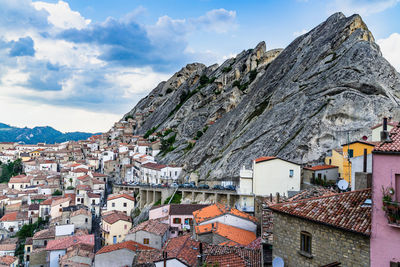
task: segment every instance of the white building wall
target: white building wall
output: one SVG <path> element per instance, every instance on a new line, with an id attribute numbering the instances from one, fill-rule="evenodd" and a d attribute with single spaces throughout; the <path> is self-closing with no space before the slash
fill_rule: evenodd
<path id="1" fill-rule="evenodd" d="M 257 227 L 256 223 L 253 222 L 249 220 L 236 216 L 234 216 L 230 214 L 226 214 L 223 216 L 221 216 L 199 223 L 199 225 L 203 225 L 211 223 L 219 222 L 224 224 L 229 225 L 246 230 L 256 233 Z"/>
<path id="2" fill-rule="evenodd" d="M 278 159 L 273 159 L 262 162 L 257 163 L 253 163 L 254 178 L 253 181 L 253 191 L 256 196 L 268 196 L 271 194 L 275 195 L 277 193 L 288 196 L 288 191 L 299 191 L 301 182 L 301 170 L 300 165 L 295 164 L 284 160 Z M 293 170 L 293 175 L 294 176 L 290 177 L 291 170 Z"/>

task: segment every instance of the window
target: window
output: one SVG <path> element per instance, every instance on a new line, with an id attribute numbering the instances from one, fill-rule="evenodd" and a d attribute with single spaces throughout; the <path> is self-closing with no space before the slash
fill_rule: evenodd
<path id="1" fill-rule="evenodd" d="M 400 262 L 390 262 L 390 267 L 400 267 Z"/>
<path id="2" fill-rule="evenodd" d="M 85 223 L 88 223 L 88 218 L 85 218 Z"/>
<path id="3" fill-rule="evenodd" d="M 127 203 L 123 203 L 123 207 L 127 207 Z"/>
<path id="4" fill-rule="evenodd" d="M 127 225 L 124 225 L 124 229 L 126 230 L 127 229 Z"/>
<path id="5" fill-rule="evenodd" d="M 352 158 L 353 156 L 353 152 L 354 154 L 353 149 L 348 149 L 348 158 Z"/>
<path id="6" fill-rule="evenodd" d="M 112 207 L 115 207 L 115 203 L 112 203 Z"/>
<path id="7" fill-rule="evenodd" d="M 47 240 L 44 240 L 44 246 L 47 246 Z"/>
<path id="8" fill-rule="evenodd" d="M 294 170 L 290 169 L 292 170 L 289 170 L 289 177 L 293 177 L 294 175 Z"/>
<path id="9" fill-rule="evenodd" d="M 27 248 L 27 252 L 30 252 L 31 251 L 31 247 L 28 246 Z"/>
<path id="10" fill-rule="evenodd" d="M 149 239 L 148 238 L 144 238 L 143 240 L 143 244 L 149 244 Z"/>
<path id="11" fill-rule="evenodd" d="M 180 224 L 181 222 L 181 218 L 174 218 L 173 221 L 174 224 Z"/>
<path id="12" fill-rule="evenodd" d="M 303 252 L 307 256 L 311 256 L 312 249 L 312 237 L 310 233 L 306 232 L 302 231 L 304 232 L 301 232 L 300 241 L 301 241 L 300 248 L 300 252 Z"/>

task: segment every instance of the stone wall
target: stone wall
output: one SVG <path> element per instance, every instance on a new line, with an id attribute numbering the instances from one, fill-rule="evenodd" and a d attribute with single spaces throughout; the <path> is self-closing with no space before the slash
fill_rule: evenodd
<path id="1" fill-rule="evenodd" d="M 319 266 L 328 264 L 336 261 L 341 263 L 341 266 L 351 267 L 354 266 L 370 266 L 369 257 L 369 237 L 320 224 L 287 215 L 281 214 L 274 212 L 273 257 L 281 257 L 284 261 L 286 266 L 290 267 L 293 266 Z M 306 231 L 312 235 L 312 259 L 299 254 L 300 246 L 300 235 L 301 231 Z"/>

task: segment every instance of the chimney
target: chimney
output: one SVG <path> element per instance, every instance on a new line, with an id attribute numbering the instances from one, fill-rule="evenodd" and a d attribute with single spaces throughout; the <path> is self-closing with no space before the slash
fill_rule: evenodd
<path id="1" fill-rule="evenodd" d="M 383 119 L 383 130 L 381 132 L 381 142 L 391 142 L 390 135 L 389 137 L 389 132 L 387 130 L 387 124 L 388 120 L 385 116 Z"/>

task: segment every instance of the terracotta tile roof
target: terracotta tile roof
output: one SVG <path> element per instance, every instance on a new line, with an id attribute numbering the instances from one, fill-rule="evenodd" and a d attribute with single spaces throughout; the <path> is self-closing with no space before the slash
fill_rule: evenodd
<path id="1" fill-rule="evenodd" d="M 120 198 L 124 198 L 132 201 L 135 201 L 135 198 L 132 196 L 124 193 L 122 194 L 115 195 L 113 196 L 109 196 L 107 200 L 107 201 Z"/>
<path id="2" fill-rule="evenodd" d="M 132 251 L 143 250 L 153 250 L 153 248 L 143 245 L 134 241 L 125 241 L 125 242 L 114 244 L 102 247 L 96 254 L 97 255 L 99 254 L 111 252 L 117 250 L 123 249 L 127 249 Z"/>
<path id="3" fill-rule="evenodd" d="M 85 215 L 90 217 L 92 216 L 91 212 L 86 209 L 82 208 L 80 209 L 79 209 L 75 211 L 73 211 L 70 215 L 70 217 L 72 217 L 80 215 Z"/>
<path id="4" fill-rule="evenodd" d="M 102 196 L 100 194 L 96 194 L 91 192 L 88 192 L 87 195 L 89 198 L 99 198 Z"/>
<path id="5" fill-rule="evenodd" d="M 162 258 L 162 252 L 159 250 L 154 249 L 152 250 L 141 250 L 137 251 L 136 256 L 134 260 L 134 264 L 131 266 L 152 266 L 153 262 L 158 261 Z"/>
<path id="6" fill-rule="evenodd" d="M 207 255 L 206 261 L 207 263 L 207 258 L 211 256 L 226 255 L 233 254 L 241 258 L 244 262 L 244 264 L 240 266 L 262 267 L 261 266 L 261 253 L 260 249 L 252 249 L 240 247 L 230 246 L 210 245 L 206 245 L 208 246 L 205 246 L 204 254 Z"/>
<path id="7" fill-rule="evenodd" d="M 17 219 L 18 211 L 13 211 L 15 212 L 6 213 L 0 220 L 1 221 L 3 222 L 8 221 L 16 221 Z"/>
<path id="8" fill-rule="evenodd" d="M 93 175 L 91 176 L 96 177 L 107 177 L 107 175 L 100 173 L 95 172 L 91 174 Z"/>
<path id="9" fill-rule="evenodd" d="M 64 198 L 57 199 L 53 201 L 52 201 L 51 205 L 52 207 L 55 206 L 59 205 L 66 202 L 70 202 L 72 200 L 68 197 Z"/>
<path id="10" fill-rule="evenodd" d="M 89 235 L 71 236 L 59 239 L 49 241 L 46 247 L 46 250 L 61 250 L 66 249 L 74 245 L 83 244 L 85 244 L 92 247 L 94 246 L 94 235 L 93 234 Z"/>
<path id="11" fill-rule="evenodd" d="M 15 251 L 16 247 L 16 243 L 4 243 L 0 244 L 0 251 Z"/>
<path id="12" fill-rule="evenodd" d="M 232 253 L 228 253 L 230 254 L 214 255 L 208 255 L 205 262 L 211 266 L 228 267 L 241 267 L 246 266 L 246 264 L 244 260 L 237 255 Z"/>
<path id="13" fill-rule="evenodd" d="M 255 160 L 256 163 L 270 160 L 275 159 L 276 159 L 276 157 L 270 156 L 263 156 L 265 157 L 260 157 L 256 159 Z"/>
<path id="14" fill-rule="evenodd" d="M 200 242 L 193 240 L 189 234 L 169 239 L 167 243 L 164 247 L 163 251 L 167 252 L 167 259 L 177 259 L 181 261 L 190 266 L 196 266 L 197 260 L 197 256 L 199 253 L 199 246 Z"/>
<path id="15" fill-rule="evenodd" d="M 308 167 L 304 167 L 304 169 L 315 171 L 328 169 L 337 168 L 338 168 L 338 166 L 330 165 L 316 165 L 318 166 Z"/>
<path id="16" fill-rule="evenodd" d="M 212 223 L 198 226 L 195 226 L 195 230 L 196 234 L 200 234 L 198 235 L 209 233 L 213 233 L 226 238 L 239 244 L 245 246 L 249 245 L 252 242 L 257 238 L 255 234 L 255 233 L 229 225 L 224 224 L 217 222 L 216 223 Z"/>
<path id="17" fill-rule="evenodd" d="M 124 213 L 119 211 L 113 210 L 112 211 L 104 213 L 101 219 L 110 224 L 113 224 L 118 221 L 121 220 L 129 222 L 131 222 L 131 218 Z"/>
<path id="18" fill-rule="evenodd" d="M 379 142 L 374 148 L 373 152 L 378 153 L 383 153 L 400 152 L 400 127 L 399 125 L 395 127 L 390 131 L 390 139 L 393 141 L 389 142 Z"/>
<path id="19" fill-rule="evenodd" d="M 53 227 L 49 227 L 51 228 L 41 230 L 35 233 L 32 239 L 34 240 L 41 239 L 53 239 L 55 236 L 55 228 Z"/>
<path id="20" fill-rule="evenodd" d="M 129 233 L 134 233 L 140 231 L 144 231 L 152 233 L 158 235 L 164 235 L 167 230 L 169 229 L 169 225 L 164 223 L 159 222 L 158 220 L 148 220 L 138 225 L 130 230 Z"/>
<path id="21" fill-rule="evenodd" d="M 284 201 L 290 202 L 299 200 L 303 199 L 307 199 L 315 197 L 326 196 L 332 195 L 337 193 L 335 190 L 327 188 L 321 187 L 313 187 L 311 188 L 305 189 L 296 194 Z M 273 203 L 276 204 L 276 203 L 277 202 Z"/>
<path id="22" fill-rule="evenodd" d="M 331 195 L 284 203 L 276 204 L 269 207 L 273 211 L 309 220 L 315 222 L 358 233 L 365 235 L 370 235 L 371 221 L 371 206 L 363 205 L 366 200 L 371 198 L 371 189 L 365 189 L 361 190 L 353 191 Z"/>
<path id="23" fill-rule="evenodd" d="M 161 169 L 166 167 L 166 165 L 159 164 L 155 163 L 145 163 L 147 164 L 143 164 L 142 167 L 142 168 L 146 168 L 156 170 L 161 170 Z"/>
<path id="24" fill-rule="evenodd" d="M 8 256 L 4 256 L 0 257 L 0 264 L 10 265 L 15 262 L 15 261 L 19 258 L 11 256 L 7 255 Z"/>
<path id="25" fill-rule="evenodd" d="M 12 177 L 11 177 L 9 181 L 9 183 L 30 183 L 30 182 L 33 177 L 31 176 L 20 175 Z"/>
<path id="26" fill-rule="evenodd" d="M 88 185 L 84 184 L 79 184 L 81 185 L 77 185 L 76 188 L 77 189 L 81 190 L 90 191 L 91 189 L 92 188 Z"/>
<path id="27" fill-rule="evenodd" d="M 262 239 L 263 238 L 259 237 L 256 239 L 248 245 L 247 244 L 246 248 L 253 249 L 260 249 L 261 247 Z"/>
<path id="28" fill-rule="evenodd" d="M 218 245 L 223 246 L 240 246 L 240 244 L 235 242 L 231 240 L 227 240 L 229 241 L 225 241 L 223 242 L 218 244 Z"/>
<path id="29" fill-rule="evenodd" d="M 195 218 L 196 223 L 200 223 L 223 215 L 225 214 L 229 214 L 246 219 L 252 221 L 256 223 L 257 219 L 254 217 L 244 212 L 238 210 L 234 208 L 230 208 L 224 205 L 217 203 L 212 205 L 211 205 L 199 210 L 193 212 L 194 220 Z"/>

